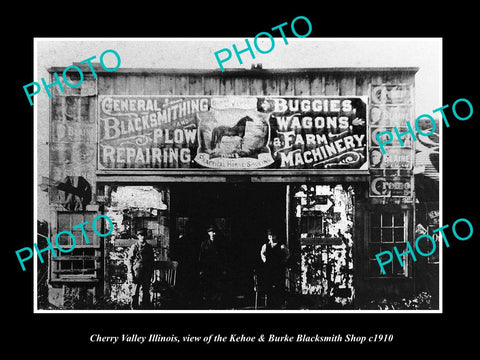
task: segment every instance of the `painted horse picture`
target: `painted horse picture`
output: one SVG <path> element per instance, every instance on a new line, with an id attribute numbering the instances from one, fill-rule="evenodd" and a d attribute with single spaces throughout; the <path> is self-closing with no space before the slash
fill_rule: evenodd
<path id="1" fill-rule="evenodd" d="M 236 136 L 240 137 L 242 142 L 245 135 L 245 130 L 247 122 L 253 122 L 252 118 L 248 116 L 243 116 L 234 126 L 228 127 L 230 126 L 219 126 L 215 127 L 212 131 L 211 140 L 211 149 L 215 149 L 217 145 L 221 143 L 223 136 Z"/>

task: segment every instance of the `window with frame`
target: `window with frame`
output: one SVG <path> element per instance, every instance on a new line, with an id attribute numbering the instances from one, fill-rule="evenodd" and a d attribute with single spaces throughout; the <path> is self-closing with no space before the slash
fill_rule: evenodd
<path id="1" fill-rule="evenodd" d="M 409 258 L 408 254 L 403 255 L 402 259 L 404 266 L 402 267 L 392 247 L 396 247 L 400 254 L 407 250 L 406 244 L 408 240 L 408 220 L 406 211 L 399 211 L 397 212 L 372 212 L 370 215 L 370 234 L 368 247 L 369 257 L 369 264 L 368 275 L 371 277 L 390 276 L 399 277 L 404 277 L 408 276 Z M 393 255 L 393 261 L 387 264 L 383 265 L 385 273 L 383 275 L 375 255 L 384 251 L 390 251 Z"/>
<path id="2" fill-rule="evenodd" d="M 98 215 L 97 212 L 84 212 L 80 213 L 60 212 L 57 215 L 57 233 L 52 237 L 51 242 L 55 249 L 56 257 L 50 256 L 51 262 L 51 281 L 97 281 L 100 276 L 102 265 L 101 256 L 100 237 L 93 231 L 92 224 L 93 219 Z M 61 252 L 56 245 L 55 240 L 55 236 L 62 231 L 69 231 L 74 235 L 76 244 L 73 250 L 68 252 Z M 73 245 L 73 239 L 67 234 L 61 234 L 58 239 L 58 244 L 64 251 L 68 251 Z M 83 227 L 89 243 L 88 244 L 80 227 L 73 229 L 73 227 L 87 221 L 89 222 Z M 100 227 L 101 222 L 99 219 L 96 223 L 97 229 L 101 234 L 103 232 Z"/>

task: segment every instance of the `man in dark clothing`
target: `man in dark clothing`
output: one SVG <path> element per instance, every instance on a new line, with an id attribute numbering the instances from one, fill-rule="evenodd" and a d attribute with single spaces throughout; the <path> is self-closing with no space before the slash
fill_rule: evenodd
<path id="1" fill-rule="evenodd" d="M 197 269 L 198 255 L 198 245 L 192 233 L 191 227 L 187 227 L 184 234 L 180 234 L 178 238 L 170 244 L 170 255 L 171 259 L 178 262 L 175 287 L 179 295 L 179 305 L 187 309 L 194 307 L 196 288 L 198 284 L 198 273 Z"/>
<path id="2" fill-rule="evenodd" d="M 150 287 L 153 270 L 154 258 L 153 247 L 145 241 L 146 230 L 142 229 L 137 232 L 138 241 L 130 247 L 127 260 L 128 274 L 132 281 L 134 294 L 132 298 L 132 309 L 136 309 L 139 308 L 139 298 L 140 288 L 142 288 L 142 308 L 147 308 L 150 303 Z"/>
<path id="3" fill-rule="evenodd" d="M 206 307 L 217 307 L 222 294 L 222 288 L 226 273 L 225 262 L 225 254 L 216 237 L 215 227 L 211 226 L 207 229 L 208 237 L 202 241 L 200 248 L 198 264 L 199 268 L 200 288 L 202 299 Z"/>
<path id="4" fill-rule="evenodd" d="M 264 265 L 264 284 L 266 289 L 267 299 L 267 307 L 271 309 L 280 308 L 282 304 L 284 287 L 285 273 L 285 264 L 288 259 L 289 255 L 288 249 L 284 245 L 279 243 L 276 235 L 269 229 L 267 232 L 267 237 L 268 241 L 262 246 L 260 255 Z"/>

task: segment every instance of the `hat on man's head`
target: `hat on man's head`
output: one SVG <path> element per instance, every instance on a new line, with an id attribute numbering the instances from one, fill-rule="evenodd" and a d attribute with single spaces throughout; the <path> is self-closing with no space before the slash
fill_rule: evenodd
<path id="1" fill-rule="evenodd" d="M 143 235 L 145 237 L 147 232 L 146 231 L 145 229 L 139 229 L 136 231 L 136 235 Z"/>
<path id="2" fill-rule="evenodd" d="M 268 228 L 267 231 L 267 236 L 270 235 L 275 235 L 274 231 L 270 228 Z"/>
<path id="3" fill-rule="evenodd" d="M 214 225 L 209 225 L 207 228 L 207 232 L 214 231 L 216 231 L 216 229 Z"/>

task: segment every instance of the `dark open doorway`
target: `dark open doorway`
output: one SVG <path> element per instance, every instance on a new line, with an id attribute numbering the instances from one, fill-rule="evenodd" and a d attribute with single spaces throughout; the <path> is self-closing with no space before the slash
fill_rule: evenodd
<path id="1" fill-rule="evenodd" d="M 171 187 L 172 232 L 171 245 L 172 257 L 180 263 L 178 274 L 180 287 L 186 292 L 188 298 L 193 299 L 195 294 L 196 276 L 196 264 L 201 241 L 206 235 L 206 228 L 212 224 L 218 229 L 219 241 L 223 242 L 227 250 L 229 287 L 225 299 L 224 307 L 247 307 L 253 303 L 253 272 L 260 267 L 260 248 L 266 240 L 266 231 L 269 227 L 274 230 L 282 241 L 286 241 L 286 185 L 273 183 L 265 184 L 239 183 L 197 183 L 195 184 L 176 184 Z"/>

